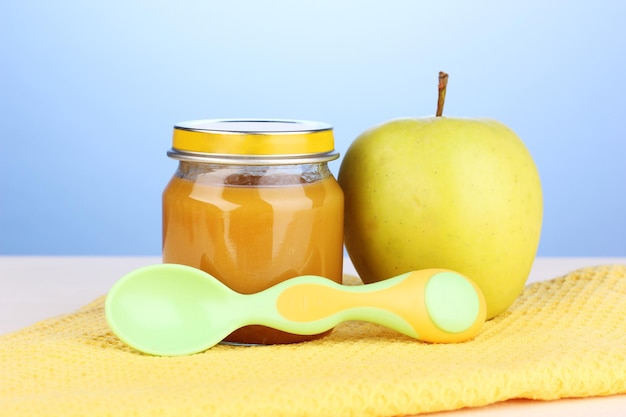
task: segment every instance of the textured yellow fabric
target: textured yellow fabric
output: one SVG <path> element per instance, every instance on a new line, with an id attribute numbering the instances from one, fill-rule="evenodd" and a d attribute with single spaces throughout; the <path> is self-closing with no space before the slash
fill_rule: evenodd
<path id="1" fill-rule="evenodd" d="M 462 344 L 438 345 L 421 343 L 382 327 L 360 322 L 344 323 L 323 340 L 292 345 L 257 347 L 239 347 L 219 345 L 203 353 L 185 357 L 154 357 L 137 353 L 117 340 L 108 329 L 103 314 L 102 298 L 74 313 L 44 321 L 14 333 L 0 337 L 0 416 L 15 416 L 265 416 L 394 416 L 483 405 L 512 398 L 553 399 L 568 397 L 599 396 L 626 392 L 626 266 L 604 266 L 583 269 L 549 281 L 528 286 L 509 311 L 488 322 L 477 338 Z"/>

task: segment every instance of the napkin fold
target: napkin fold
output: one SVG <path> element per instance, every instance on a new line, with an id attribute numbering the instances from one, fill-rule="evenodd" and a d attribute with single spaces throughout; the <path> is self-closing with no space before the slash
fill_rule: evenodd
<path id="1" fill-rule="evenodd" d="M 119 341 L 108 328 L 104 317 L 102 297 L 73 313 L 46 320 L 16 332 L 0 336 L 0 415 L 13 416 L 188 416 L 399 416 L 485 405 L 514 398 L 549 400 L 567 397 L 602 396 L 626 392 L 626 265 L 607 265 L 581 269 L 551 280 L 529 285 L 508 311 L 489 321 L 475 339 L 461 344 L 428 344 L 417 341 L 380 326 L 362 322 L 344 322 L 324 339 L 300 344 L 250 347 L 219 345 L 199 354 L 182 357 L 158 357 L 141 354 Z"/>

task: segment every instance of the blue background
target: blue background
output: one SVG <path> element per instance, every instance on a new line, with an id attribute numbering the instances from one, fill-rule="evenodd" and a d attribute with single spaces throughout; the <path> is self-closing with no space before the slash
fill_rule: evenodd
<path id="1" fill-rule="evenodd" d="M 623 122 L 626 96 L 626 2 L 618 1 L 336 1 L 59 1 L 5 0 L 0 8 L 0 254 L 55 254 L 160 255 L 160 193 L 177 165 L 164 154 L 170 145 L 173 124 L 188 119 L 232 117 L 290 118 L 326 121 L 334 125 L 338 150 L 343 154 L 353 139 L 366 128 L 395 117 L 432 115 L 435 111 L 437 74 L 440 69 L 451 74 L 445 112 L 449 116 L 488 116 L 509 125 L 525 141 L 539 168 L 545 196 L 544 226 L 539 251 L 540 256 L 626 256 L 626 128 Z M 336 174 L 340 164 L 334 161 L 331 168 Z"/>

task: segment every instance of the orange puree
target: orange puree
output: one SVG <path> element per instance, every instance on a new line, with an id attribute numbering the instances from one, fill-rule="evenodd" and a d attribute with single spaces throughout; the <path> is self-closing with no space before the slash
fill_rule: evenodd
<path id="1" fill-rule="evenodd" d="M 235 291 L 242 293 L 255 293 L 294 276 L 310 274 L 323 276 L 341 283 L 343 251 L 343 195 L 335 179 L 331 176 L 309 183 L 278 185 L 226 185 L 214 181 L 190 180 L 174 176 L 165 190 L 163 197 L 163 262 L 178 263 L 199 268 L 213 275 Z M 288 343 L 318 338 L 322 335 L 305 336 L 293 335 L 260 326 L 247 326 L 231 334 L 226 340 L 231 342 L 261 344 Z"/>

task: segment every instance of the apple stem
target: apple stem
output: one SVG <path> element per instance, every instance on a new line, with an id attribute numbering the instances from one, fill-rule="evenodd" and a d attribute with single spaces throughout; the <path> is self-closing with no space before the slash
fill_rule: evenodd
<path id="1" fill-rule="evenodd" d="M 444 72 L 440 71 L 439 73 L 438 94 L 438 100 L 437 104 L 436 117 L 441 117 L 443 113 L 448 79 L 448 74 Z"/>

